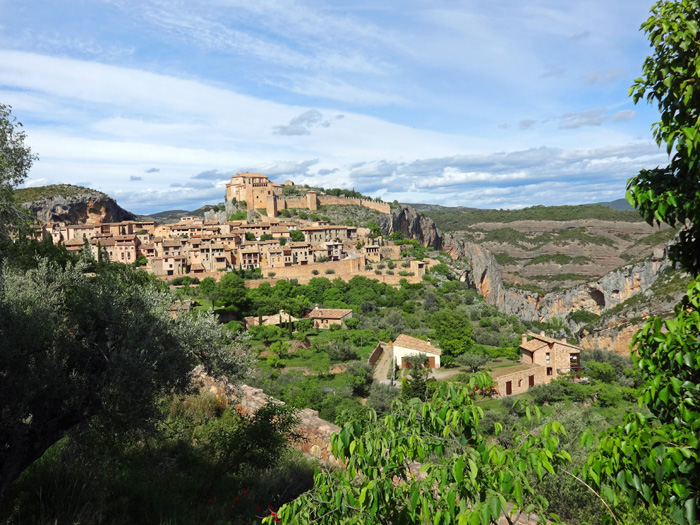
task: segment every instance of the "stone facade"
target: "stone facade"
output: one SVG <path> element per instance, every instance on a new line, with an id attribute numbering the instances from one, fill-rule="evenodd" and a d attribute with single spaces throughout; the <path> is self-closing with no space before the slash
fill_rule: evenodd
<path id="1" fill-rule="evenodd" d="M 544 336 L 543 332 L 540 334 L 523 334 L 520 347 L 522 354 L 519 369 L 509 374 L 494 375 L 494 379 L 497 385 L 498 397 L 523 393 L 533 386 L 547 383 L 573 371 L 577 375 L 580 370 L 580 348 L 563 340 L 558 340 Z"/>

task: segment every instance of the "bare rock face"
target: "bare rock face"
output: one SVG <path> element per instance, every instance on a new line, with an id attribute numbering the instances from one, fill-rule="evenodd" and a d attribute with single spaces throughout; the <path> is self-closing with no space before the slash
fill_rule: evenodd
<path id="1" fill-rule="evenodd" d="M 64 222 L 70 224 L 78 224 L 112 222 L 118 222 L 128 220 L 135 220 L 136 216 L 120 207 L 115 200 L 104 193 L 86 188 L 80 188 L 80 190 L 68 196 L 58 194 L 54 196 L 42 198 L 31 202 L 22 203 L 22 206 L 30 210 L 42 223 L 57 222 Z"/>
<path id="2" fill-rule="evenodd" d="M 223 223 L 227 221 L 230 214 L 227 213 L 227 211 L 220 211 L 208 210 L 204 212 L 204 221 L 212 221 L 216 220 L 220 223 Z"/>
<path id="3" fill-rule="evenodd" d="M 492 253 L 482 246 L 460 240 L 449 234 L 442 234 L 431 219 L 422 216 L 411 207 L 404 206 L 393 210 L 381 225 L 386 235 L 399 230 L 407 237 L 416 239 L 426 246 L 449 253 L 454 258 L 467 258 L 471 264 L 471 271 L 466 278 L 474 288 L 478 290 L 488 303 L 495 306 L 508 315 L 514 315 L 523 320 L 534 321 L 550 321 L 556 318 L 566 323 L 566 316 L 571 312 L 583 309 L 596 314 L 600 314 L 639 293 L 645 292 L 670 265 L 666 249 L 656 250 L 651 259 L 615 270 L 597 280 L 562 291 L 544 295 L 505 286 L 499 267 Z M 569 322 L 572 331 L 582 327 Z"/>
<path id="4" fill-rule="evenodd" d="M 415 239 L 425 246 L 438 250 L 442 249 L 442 234 L 433 221 L 433 220 L 423 216 L 411 207 L 406 205 L 393 209 L 390 215 L 382 216 L 379 221 L 381 227 L 385 235 L 389 235 L 395 232 L 401 232 L 406 238 Z"/>

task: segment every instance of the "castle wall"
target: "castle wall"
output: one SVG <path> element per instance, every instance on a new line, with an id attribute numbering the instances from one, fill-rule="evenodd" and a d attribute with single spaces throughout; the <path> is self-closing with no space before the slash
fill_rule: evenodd
<path id="1" fill-rule="evenodd" d="M 319 196 L 310 191 L 307 195 L 300 197 L 286 197 L 278 199 L 278 209 L 309 209 L 311 212 L 317 210 L 318 206 L 327 205 L 353 205 L 362 206 L 379 212 L 385 214 L 391 214 L 390 205 L 386 203 L 354 198 L 349 198 L 342 196 L 329 196 L 325 195 Z"/>

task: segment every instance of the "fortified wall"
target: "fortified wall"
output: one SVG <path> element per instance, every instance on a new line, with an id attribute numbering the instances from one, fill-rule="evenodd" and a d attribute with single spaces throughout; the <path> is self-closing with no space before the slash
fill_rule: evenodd
<path id="1" fill-rule="evenodd" d="M 317 210 L 319 206 L 330 205 L 353 205 L 360 206 L 374 210 L 387 215 L 391 212 L 389 203 L 379 202 L 371 200 L 352 198 L 341 196 L 319 195 L 315 191 L 310 191 L 305 196 L 297 197 L 277 197 L 271 196 L 268 198 L 267 209 L 268 216 L 275 216 L 281 209 L 307 209 L 311 211 Z"/>

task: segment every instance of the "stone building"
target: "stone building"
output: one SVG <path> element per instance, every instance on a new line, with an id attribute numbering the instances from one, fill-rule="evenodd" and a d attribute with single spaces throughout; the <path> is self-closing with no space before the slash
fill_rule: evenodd
<path id="1" fill-rule="evenodd" d="M 343 321 L 352 317 L 352 309 L 321 309 L 316 307 L 304 317 L 313 321 L 313 327 L 319 329 L 326 329 L 333 325 L 343 325 Z"/>
<path id="2" fill-rule="evenodd" d="M 268 199 L 273 201 L 282 196 L 282 190 L 283 186 L 277 183 L 270 181 L 268 177 L 262 174 L 245 172 L 233 176 L 231 180 L 226 186 L 226 200 L 231 201 L 235 199 L 238 202 L 245 201 L 249 210 L 268 208 Z"/>
<path id="3" fill-rule="evenodd" d="M 580 370 L 580 354 L 581 348 L 568 343 L 565 339 L 559 340 L 547 337 L 543 333 L 539 334 L 523 334 L 520 347 L 522 351 L 521 364 L 516 371 L 508 373 L 508 369 L 503 369 L 503 375 L 492 374 L 496 382 L 499 397 L 524 393 L 532 386 L 548 383 L 564 374 L 575 373 L 577 377 Z"/>

